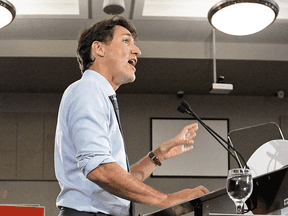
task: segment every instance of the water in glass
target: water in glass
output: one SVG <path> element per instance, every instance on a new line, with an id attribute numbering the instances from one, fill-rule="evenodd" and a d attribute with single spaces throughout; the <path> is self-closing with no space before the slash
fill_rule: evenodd
<path id="1" fill-rule="evenodd" d="M 233 169 L 228 171 L 227 185 L 226 189 L 229 196 L 234 202 L 236 206 L 236 213 L 238 214 L 242 214 L 243 212 L 243 206 L 245 202 L 250 196 L 252 194 L 253 186 L 253 182 L 251 172 L 249 169 L 245 169 L 239 168 L 237 169 Z"/>

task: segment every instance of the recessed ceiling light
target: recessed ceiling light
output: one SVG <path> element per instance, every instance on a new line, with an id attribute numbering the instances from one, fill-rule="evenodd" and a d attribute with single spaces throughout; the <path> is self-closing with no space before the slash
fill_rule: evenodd
<path id="1" fill-rule="evenodd" d="M 207 13 L 211 7 L 211 5 L 213 5 L 218 2 L 214 0 L 204 0 L 206 1 L 200 0 L 202 1 L 196 0 L 160 0 L 154 1 L 156 0 L 145 0 L 143 7 L 143 11 L 142 14 L 143 16 L 170 17 L 201 17 L 203 18 L 207 16 Z"/>
<path id="2" fill-rule="evenodd" d="M 24 0 L 26 1 L 20 0 L 13 0 L 13 4 L 17 9 L 17 15 L 79 15 L 79 0 Z"/>

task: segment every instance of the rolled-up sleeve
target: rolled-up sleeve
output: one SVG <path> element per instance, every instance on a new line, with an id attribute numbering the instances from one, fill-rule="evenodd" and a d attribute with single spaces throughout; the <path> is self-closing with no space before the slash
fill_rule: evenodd
<path id="1" fill-rule="evenodd" d="M 109 100 L 109 99 L 97 84 L 97 83 L 91 80 L 84 80 L 79 82 L 78 86 L 71 91 L 69 106 L 68 105 L 66 119 L 68 124 L 70 137 L 73 143 L 73 147 L 75 148 L 78 168 L 80 168 L 85 176 L 86 176 L 94 169 L 101 164 L 115 162 L 115 160 L 111 154 L 111 148 L 112 150 L 109 134 L 110 128 L 111 108 L 113 109 Z"/>

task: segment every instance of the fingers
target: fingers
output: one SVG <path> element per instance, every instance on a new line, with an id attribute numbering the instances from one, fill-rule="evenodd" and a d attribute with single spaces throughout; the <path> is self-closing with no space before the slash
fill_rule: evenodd
<path id="1" fill-rule="evenodd" d="M 202 195 L 209 193 L 209 190 L 203 186 L 201 185 L 195 188 L 195 189 L 199 191 L 201 194 L 202 192 Z"/>
<path id="2" fill-rule="evenodd" d="M 182 147 L 182 153 L 189 151 L 193 149 L 193 146 L 185 147 L 183 144 Z"/>
<path id="3" fill-rule="evenodd" d="M 193 189 L 192 188 L 193 194 L 194 197 L 202 196 L 208 193 L 209 193 L 208 189 L 206 189 L 206 188 L 202 186 L 199 186 L 197 187 Z"/>
<path id="4" fill-rule="evenodd" d="M 194 130 L 194 131 L 198 130 L 198 124 L 197 123 L 193 123 L 193 124 L 186 126 L 186 129 L 190 130 Z"/>
<path id="5" fill-rule="evenodd" d="M 191 140 L 196 136 L 196 132 L 198 129 L 198 124 L 196 123 L 189 125 L 185 127 L 182 131 L 180 135 L 181 135 L 181 138 L 179 139 L 184 140 L 189 140 L 189 142 L 186 144 L 192 144 L 195 142 L 193 141 L 190 142 L 190 139 Z"/>
<path id="6" fill-rule="evenodd" d="M 176 192 L 171 194 L 168 194 L 167 198 L 164 202 L 170 206 L 180 202 L 187 201 L 191 199 L 196 197 L 201 196 L 209 192 L 206 188 L 200 185 L 200 186 L 197 187 L 193 189 L 185 189 L 181 191 Z"/>
<path id="7" fill-rule="evenodd" d="M 196 123 L 189 125 L 184 128 L 185 132 L 191 134 L 195 133 L 198 129 L 198 124 Z"/>
<path id="8" fill-rule="evenodd" d="M 191 134 L 187 129 L 186 132 L 181 136 L 181 140 L 188 140 L 193 138 L 197 135 L 196 134 L 195 132 Z"/>

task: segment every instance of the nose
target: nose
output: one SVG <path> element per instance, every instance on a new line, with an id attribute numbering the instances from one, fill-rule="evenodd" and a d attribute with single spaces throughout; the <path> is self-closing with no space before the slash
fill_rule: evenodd
<path id="1" fill-rule="evenodd" d="M 139 47 L 134 44 L 132 51 L 132 53 L 136 55 L 138 58 L 141 54 L 141 50 L 138 48 Z"/>

